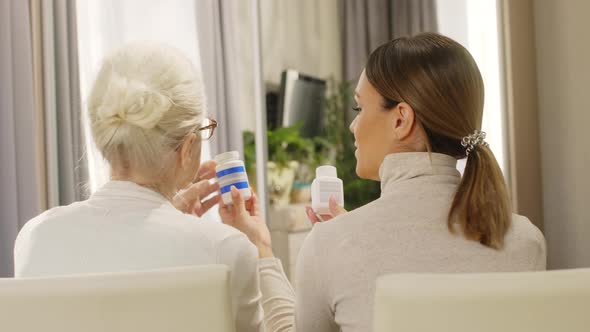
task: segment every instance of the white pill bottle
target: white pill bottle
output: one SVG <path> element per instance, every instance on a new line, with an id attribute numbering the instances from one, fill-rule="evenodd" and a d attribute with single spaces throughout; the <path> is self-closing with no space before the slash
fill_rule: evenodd
<path id="1" fill-rule="evenodd" d="M 343 181 L 337 177 L 337 171 L 334 166 L 324 165 L 326 166 L 321 166 L 316 169 L 316 177 L 313 181 L 311 186 L 312 208 L 316 214 L 330 214 L 329 204 L 329 200 L 332 195 L 340 206 L 344 206 L 343 187 Z"/>
<path id="2" fill-rule="evenodd" d="M 243 199 L 246 200 L 250 199 L 252 195 L 248 179 L 244 162 L 240 158 L 238 151 L 229 151 L 215 156 L 214 159 L 217 163 L 216 170 L 216 177 L 220 187 L 220 191 L 224 204 L 228 205 L 233 204 L 231 196 L 231 187 L 234 186 L 238 189 Z"/>

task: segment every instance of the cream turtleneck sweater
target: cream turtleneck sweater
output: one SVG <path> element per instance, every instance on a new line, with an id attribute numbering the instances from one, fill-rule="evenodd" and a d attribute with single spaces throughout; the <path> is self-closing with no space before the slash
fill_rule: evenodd
<path id="1" fill-rule="evenodd" d="M 399 153 L 387 156 L 380 169 L 382 194 L 380 198 L 360 208 L 315 226 L 305 241 L 298 258 L 296 276 L 296 293 L 290 286 L 282 270 L 279 260 L 272 258 L 261 259 L 259 265 L 266 331 L 363 332 L 372 331 L 372 317 L 375 282 L 378 276 L 394 273 L 458 273 L 544 270 L 546 265 L 545 241 L 543 235 L 525 216 L 513 215 L 513 223 L 505 239 L 503 250 L 495 250 L 464 238 L 459 231 L 455 236 L 447 229 L 447 215 L 460 178 L 455 159 L 446 155 L 422 153 Z"/>

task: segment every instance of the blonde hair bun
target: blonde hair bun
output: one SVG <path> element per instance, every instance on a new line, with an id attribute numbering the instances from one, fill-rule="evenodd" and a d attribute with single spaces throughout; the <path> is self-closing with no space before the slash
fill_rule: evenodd
<path id="1" fill-rule="evenodd" d="M 200 125 L 206 111 L 206 103 L 200 71 L 178 50 L 165 44 L 149 42 L 135 42 L 124 46 L 105 59 L 98 73 L 88 100 L 88 111 L 90 126 L 95 145 L 112 168 L 132 169 L 143 174 L 147 177 L 156 177 L 165 172 L 174 168 L 176 160 L 174 156 L 176 149 L 188 135 Z"/>
<path id="2" fill-rule="evenodd" d="M 96 115 L 98 120 L 107 122 L 113 126 L 119 126 L 125 124 L 133 125 L 145 129 L 152 129 L 157 125 L 164 115 L 172 106 L 170 99 L 159 92 L 138 81 L 133 81 L 115 74 L 113 74 L 107 87 L 102 99 L 102 104 L 97 108 Z"/>

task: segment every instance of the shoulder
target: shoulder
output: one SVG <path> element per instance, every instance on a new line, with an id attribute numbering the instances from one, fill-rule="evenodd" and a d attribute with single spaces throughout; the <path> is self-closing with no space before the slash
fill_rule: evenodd
<path id="1" fill-rule="evenodd" d="M 518 214 L 512 214 L 512 227 L 511 231 L 516 238 L 527 240 L 534 244 L 539 245 L 544 245 L 545 239 L 543 235 L 539 229 L 526 217 Z"/>
<path id="2" fill-rule="evenodd" d="M 171 207 L 165 207 L 160 215 L 156 216 L 152 216 L 152 221 L 156 222 L 163 227 L 175 229 L 174 234 L 180 233 L 180 236 L 190 241 L 196 241 L 194 245 L 200 247 L 207 243 L 207 246 L 216 253 L 216 261 L 230 265 L 241 259 L 247 258 L 256 261 L 258 257 L 257 251 L 255 247 L 244 234 L 235 228 L 214 220 L 206 219 L 189 214 L 185 214 Z"/>
<path id="3" fill-rule="evenodd" d="M 32 219 L 26 222 L 24 226 L 20 230 L 15 240 L 14 247 L 15 273 L 20 275 L 21 265 L 26 258 L 30 256 L 32 252 L 37 251 L 36 248 L 42 248 L 44 241 L 54 241 L 53 239 L 60 237 L 61 231 L 60 225 L 64 224 L 58 222 L 68 215 L 70 210 L 79 204 L 75 203 L 68 206 L 55 207 L 44 212 Z M 49 238 L 51 240 L 45 240 Z"/>
<path id="4" fill-rule="evenodd" d="M 390 210 L 384 204 L 383 200 L 378 199 L 363 206 L 336 217 L 328 221 L 317 223 L 314 225 L 306 241 L 310 243 L 316 242 L 321 243 L 328 241 L 334 241 L 340 243 L 344 240 L 350 237 L 350 235 L 362 231 L 372 220 L 376 220 L 382 218 L 391 218 L 391 214 L 387 212 Z"/>
<path id="5" fill-rule="evenodd" d="M 247 236 L 235 228 L 227 225 L 221 222 L 202 218 L 194 215 L 183 213 L 172 207 L 166 206 L 161 209 L 163 214 L 157 217 L 161 219 L 162 224 L 177 228 L 183 232 L 187 237 L 200 237 L 207 240 L 217 252 L 217 260 L 227 264 L 240 257 L 249 256 L 253 256 L 257 261 L 257 251 L 253 244 L 251 244 Z"/>
<path id="6" fill-rule="evenodd" d="M 232 267 L 232 270 L 243 270 L 241 271 L 249 270 L 254 271 L 257 269 L 258 255 L 258 250 L 249 240 L 246 235 L 236 230 L 235 232 L 232 232 L 226 236 L 222 240 L 218 242 L 217 261 L 220 263 L 226 264 Z M 228 227 L 230 226 L 222 225 Z"/>
<path id="7" fill-rule="evenodd" d="M 544 269 L 546 258 L 546 241 L 542 233 L 527 217 L 515 214 L 512 215 L 512 225 L 506 237 L 507 245 L 518 251 L 520 251 L 531 258 L 541 263 L 537 264 Z"/>
<path id="8" fill-rule="evenodd" d="M 362 234 L 369 223 L 367 219 L 376 217 L 374 215 L 376 200 L 364 206 L 338 216 L 330 220 L 314 224 L 311 230 L 303 242 L 299 256 L 299 260 L 303 259 L 308 260 L 312 258 L 317 262 L 325 262 L 320 264 L 328 263 L 333 260 L 333 255 L 343 249 L 354 247 L 359 234 Z"/>
<path id="9" fill-rule="evenodd" d="M 249 242 L 246 236 L 238 230 L 221 222 L 202 218 L 188 214 L 183 214 L 182 212 L 178 211 L 175 216 L 176 224 L 186 229 L 190 233 L 194 231 L 204 235 L 206 237 L 212 242 L 222 246 L 228 243 L 240 243 L 243 247 L 244 242 Z"/>
<path id="10" fill-rule="evenodd" d="M 35 236 L 40 232 L 52 229 L 56 221 L 67 220 L 69 215 L 79 208 L 81 202 L 77 202 L 66 206 L 55 207 L 45 211 L 39 215 L 26 222 L 19 232 L 17 239 L 17 244 L 25 239 L 29 239 Z"/>

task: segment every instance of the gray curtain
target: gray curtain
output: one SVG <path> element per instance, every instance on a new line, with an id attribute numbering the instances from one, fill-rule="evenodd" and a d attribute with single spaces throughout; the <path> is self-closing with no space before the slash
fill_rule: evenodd
<path id="1" fill-rule="evenodd" d="M 437 31 L 436 7 L 435 0 L 342 0 L 341 12 L 343 56 L 343 68 L 344 78 L 349 81 L 356 81 L 365 64 L 370 53 L 378 46 L 392 39 L 404 36 L 410 36 L 422 32 L 433 32 Z"/>
<path id="2" fill-rule="evenodd" d="M 22 225 L 48 207 L 67 204 L 86 197 L 85 185 L 88 177 L 80 113 L 81 106 L 79 91 L 75 5 L 75 1 L 59 0 L 49 1 L 0 0 L 0 75 L 2 81 L 0 95 L 0 193 L 0 276 L 13 276 L 13 247 L 16 236 Z"/>
<path id="3" fill-rule="evenodd" d="M 36 142 L 37 129 L 35 125 L 37 121 L 33 101 L 33 68 L 29 11 L 29 2 L 20 0 L 0 0 L 0 126 L 0 277 L 9 277 L 13 275 L 13 247 L 16 236 L 21 226 L 28 220 L 40 212 L 39 186 L 40 180 L 37 173 L 38 158 Z"/>
<path id="4" fill-rule="evenodd" d="M 47 172 L 49 207 L 64 205 L 87 198 L 88 169 L 86 159 L 83 133 L 78 65 L 78 50 L 76 28 L 76 1 L 62 0 L 42 1 L 42 19 L 43 41 L 44 105 L 46 126 Z"/>
<path id="5" fill-rule="evenodd" d="M 211 140 L 211 151 L 212 157 L 218 153 L 232 150 L 243 151 L 242 132 L 243 128 L 240 122 L 240 111 L 249 105 L 240 104 L 240 83 L 241 79 L 239 66 L 241 57 L 248 56 L 237 49 L 239 35 L 237 23 L 234 18 L 237 11 L 251 1 L 235 0 L 199 0 L 196 7 L 197 24 L 202 71 L 209 112 L 209 116 L 218 120 L 219 126 L 214 136 Z"/>

